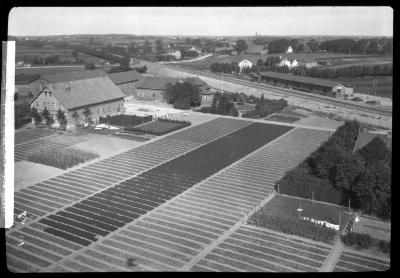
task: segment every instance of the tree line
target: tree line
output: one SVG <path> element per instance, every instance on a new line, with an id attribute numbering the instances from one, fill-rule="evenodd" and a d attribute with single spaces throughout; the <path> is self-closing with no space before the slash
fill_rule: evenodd
<path id="1" fill-rule="evenodd" d="M 301 75 L 313 77 L 324 78 L 328 78 L 353 77 L 376 76 L 391 76 L 393 73 L 393 65 L 391 64 L 382 65 L 364 66 L 349 66 L 337 68 L 322 68 L 318 67 L 306 68 L 302 66 L 295 67 L 291 69 L 285 65 L 286 66 L 279 66 L 280 58 L 276 56 L 269 56 L 266 60 L 258 59 L 257 63 L 251 68 L 251 72 L 256 72 L 271 71 L 283 73 L 288 73 L 290 72 L 296 75 Z"/>
<path id="2" fill-rule="evenodd" d="M 346 38 L 329 40 L 322 41 L 320 42 L 314 39 L 306 41 L 301 41 L 298 39 L 279 39 L 273 40 L 268 43 L 268 53 L 284 53 L 290 45 L 293 49 L 293 52 L 315 52 L 324 51 L 333 53 L 350 54 L 364 54 L 368 55 L 375 54 L 380 55 L 393 54 L 393 38 L 372 38 L 355 40 Z M 253 43 L 261 44 L 267 42 L 259 37 Z"/>
<path id="3" fill-rule="evenodd" d="M 344 124 L 316 151 L 309 156 L 302 164 L 290 171 L 277 183 L 276 188 L 280 193 L 307 198 L 313 197 L 317 200 L 343 205 L 348 205 L 365 213 L 372 214 L 384 219 L 390 219 L 391 215 L 391 151 L 380 138 L 375 138 L 359 151 L 352 153 L 358 135 L 360 126 L 358 122 L 352 121 Z"/>

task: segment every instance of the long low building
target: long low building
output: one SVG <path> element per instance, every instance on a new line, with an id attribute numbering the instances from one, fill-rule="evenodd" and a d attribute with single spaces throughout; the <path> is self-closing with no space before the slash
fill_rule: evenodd
<path id="1" fill-rule="evenodd" d="M 336 81 L 311 77 L 299 76 L 300 75 L 288 74 L 268 71 L 266 72 L 261 72 L 257 74 L 250 74 L 252 81 L 264 82 L 275 85 L 308 92 L 335 97 L 348 96 L 353 94 L 353 88 L 345 85 Z"/>

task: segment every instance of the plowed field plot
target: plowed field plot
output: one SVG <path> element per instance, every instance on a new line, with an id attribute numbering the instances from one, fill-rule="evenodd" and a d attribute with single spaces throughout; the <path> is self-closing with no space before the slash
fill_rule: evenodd
<path id="1" fill-rule="evenodd" d="M 32 141 L 15 145 L 14 152 L 15 150 L 14 160 L 16 161 L 27 160 L 27 157 L 31 154 L 40 152 L 40 150 L 45 150 L 51 148 L 64 148 L 87 140 L 83 137 L 79 136 L 75 136 L 74 134 L 53 134 L 55 135 L 45 137 Z"/>
<path id="2" fill-rule="evenodd" d="M 304 241 L 289 237 L 284 234 L 265 229 L 256 228 L 248 226 L 242 226 L 209 253 L 190 270 L 194 271 L 198 268 L 206 267 L 210 271 L 224 271 L 224 268 L 240 271 L 242 270 L 259 271 L 286 272 L 296 272 L 300 271 L 313 272 L 318 271 L 329 253 L 331 247 L 327 245 L 322 245 L 318 243 L 309 241 Z"/>
<path id="3" fill-rule="evenodd" d="M 110 232 L 134 220 L 149 211 L 186 190 L 192 186 L 229 165 L 244 156 L 291 129 L 291 127 L 254 123 L 245 127 L 161 165 L 142 173 L 135 177 L 98 193 L 62 211 L 78 210 L 83 212 L 98 214 L 92 220 L 98 220 L 111 226 L 107 229 L 101 229 L 92 227 L 85 222 L 67 219 L 59 214 L 52 215 L 39 221 L 49 227 L 44 231 L 85 246 L 96 240 L 98 236 L 105 236 Z"/>
<path id="4" fill-rule="evenodd" d="M 20 129 L 15 131 L 15 145 L 26 143 L 30 141 L 35 140 L 42 137 L 49 136 L 55 134 L 55 132 L 51 130 L 42 129 L 36 128 L 23 128 L 25 129 Z"/>
<path id="5" fill-rule="evenodd" d="M 191 137 L 180 136 L 179 133 L 174 135 L 176 139 L 167 137 L 161 139 L 100 161 L 34 185 L 21 190 L 15 194 L 15 206 L 18 211 L 22 211 L 26 210 L 34 217 L 41 216 L 65 205 L 76 201 L 104 188 L 150 168 L 193 149 L 201 145 L 201 143 L 193 142 Z M 210 141 L 250 123 L 246 121 L 239 121 L 219 118 L 190 128 L 193 136 L 200 135 L 208 129 L 213 131 L 209 133 L 208 140 Z"/>
<path id="6" fill-rule="evenodd" d="M 367 254 L 363 254 L 352 252 L 343 252 L 340 257 L 334 269 L 335 272 L 347 272 L 351 271 L 355 272 L 374 271 L 384 271 L 390 269 L 390 260 L 383 258 L 378 258 L 370 256 Z"/>
<path id="7" fill-rule="evenodd" d="M 202 251 L 207 252 L 206 248 L 242 219 L 244 215 L 249 213 L 263 200 L 271 194 L 274 182 L 280 179 L 287 170 L 295 166 L 304 159 L 330 136 L 330 132 L 295 128 L 278 139 L 262 147 L 253 153 L 202 182 L 187 190 L 174 199 L 153 210 L 139 220 L 120 229 L 116 234 L 109 236 L 104 241 L 100 240 L 91 248 L 103 256 L 87 254 L 92 259 L 107 264 L 106 256 L 114 256 L 126 262 L 126 258 L 134 258 L 140 266 L 160 271 L 171 270 L 193 270 L 246 271 L 246 265 L 228 266 L 217 262 L 220 258 L 215 254 L 191 268 L 189 264 L 194 260 L 202 256 Z"/>
<path id="8" fill-rule="evenodd" d="M 179 136 L 179 131 L 173 139 L 168 136 L 98 162 L 28 187 L 15 193 L 15 216 L 27 210 L 29 220 L 44 216 L 62 207 L 67 206 L 105 188 L 191 150 L 198 147 L 202 144 L 184 136 Z M 251 122 L 219 118 L 188 128 L 192 130 L 191 135 L 196 138 L 196 132 L 199 137 L 206 130 L 211 130 L 207 138 L 210 142 Z M 84 205 L 79 208 L 70 208 L 64 212 L 59 212 L 57 216 L 87 224 L 106 231 L 114 229 L 115 225 L 121 222 L 105 223 L 101 220 L 109 219 L 102 211 L 91 207 L 96 212 L 92 213 L 82 209 Z M 47 227 L 34 221 L 27 221 L 28 227 L 23 228 L 24 235 L 49 241 L 51 246 L 60 246 L 75 250 L 78 245 L 41 231 Z M 33 263 L 26 256 L 15 257 L 23 265 Z M 25 237 L 26 244 L 33 244 L 41 249 L 42 245 L 38 245 Z M 29 271 L 36 271 L 37 266 L 31 266 Z M 11 231 L 11 236 L 18 237 L 15 233 Z M 24 272 L 25 267 L 16 268 Z M 36 255 L 32 251 L 30 255 Z M 125 208 L 122 202 L 121 207 Z M 204 139 L 203 143 L 208 143 Z"/>

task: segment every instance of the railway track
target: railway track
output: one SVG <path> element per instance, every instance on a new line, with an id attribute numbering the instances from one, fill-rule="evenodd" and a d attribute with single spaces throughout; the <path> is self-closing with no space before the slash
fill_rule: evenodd
<path id="1" fill-rule="evenodd" d="M 262 83 L 258 83 L 245 80 L 243 80 L 226 75 L 224 75 L 224 80 L 232 83 L 259 89 L 269 90 L 275 93 L 295 97 L 300 97 L 307 100 L 318 101 L 322 101 L 327 104 L 340 107 L 371 113 L 392 117 L 392 109 L 388 108 L 374 107 L 341 99 L 335 99 L 328 97 L 320 95 L 314 94 L 283 88 L 278 88 L 274 86 Z M 201 76 L 218 79 L 222 79 L 220 75 L 203 71 L 190 69 L 175 65 L 168 65 L 169 68 Z"/>

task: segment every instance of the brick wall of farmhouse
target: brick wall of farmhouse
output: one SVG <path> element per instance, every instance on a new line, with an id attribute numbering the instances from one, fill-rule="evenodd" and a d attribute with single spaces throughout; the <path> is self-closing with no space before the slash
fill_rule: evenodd
<path id="1" fill-rule="evenodd" d="M 98 121 L 100 117 L 107 117 L 107 115 L 111 115 L 110 116 L 122 114 L 124 111 L 124 99 L 120 99 L 122 100 L 117 100 L 103 103 L 99 104 L 90 105 L 89 107 L 91 112 L 92 112 L 91 117 L 94 121 Z M 84 118 L 83 114 L 84 108 L 80 108 L 76 109 L 73 109 L 68 112 L 68 124 L 75 124 L 75 120 L 72 116 L 75 111 L 76 111 L 79 117 L 77 118 L 77 122 L 83 122 Z"/>

